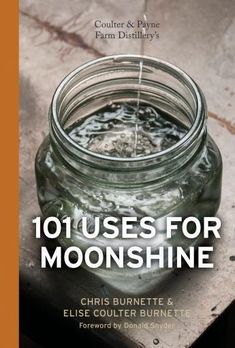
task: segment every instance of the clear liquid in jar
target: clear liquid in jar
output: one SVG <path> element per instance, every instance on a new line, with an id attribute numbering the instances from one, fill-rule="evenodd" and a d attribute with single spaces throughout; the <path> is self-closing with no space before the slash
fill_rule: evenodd
<path id="1" fill-rule="evenodd" d="M 172 118 L 164 112 L 155 107 L 143 104 L 137 105 L 124 103 L 122 104 L 112 104 L 76 122 L 67 129 L 69 136 L 79 145 L 93 152 L 109 156 L 123 158 L 144 156 L 165 150 L 175 144 L 186 134 L 187 130 L 182 124 L 174 122 Z M 136 130 L 136 122 L 138 122 L 138 130 Z M 138 132 L 136 138 L 136 131 Z"/>

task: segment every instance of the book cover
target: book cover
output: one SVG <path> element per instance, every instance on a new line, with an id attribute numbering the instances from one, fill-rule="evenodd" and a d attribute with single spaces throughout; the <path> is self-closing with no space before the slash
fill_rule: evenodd
<path id="1" fill-rule="evenodd" d="M 19 7 L 20 23 L 20 282 L 20 344 L 21 348 L 48 347 L 114 347 L 137 348 L 234 347 L 234 293 L 235 283 L 234 190 L 234 144 L 235 124 L 234 111 L 235 3 L 229 0 L 169 1 L 154 0 L 120 1 L 107 0 L 35 1 L 22 0 Z"/>

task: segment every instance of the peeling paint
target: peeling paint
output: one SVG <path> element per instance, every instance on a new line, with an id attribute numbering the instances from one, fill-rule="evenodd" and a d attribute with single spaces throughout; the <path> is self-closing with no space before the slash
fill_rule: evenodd
<path id="1" fill-rule="evenodd" d="M 85 42 L 82 36 L 75 32 L 70 32 L 65 30 L 64 25 L 61 26 L 52 24 L 49 21 L 40 19 L 39 17 L 30 13 L 26 11 L 21 10 L 20 12 L 22 16 L 24 16 L 34 21 L 40 28 L 45 30 L 46 32 L 50 34 L 51 41 L 52 40 L 60 41 L 64 42 L 72 47 L 79 47 L 87 51 L 96 57 L 102 57 L 106 54 L 104 54 L 94 47 Z"/>
<path id="2" fill-rule="evenodd" d="M 234 124 L 222 117 L 212 112 L 208 112 L 208 116 L 214 119 L 219 122 L 220 125 L 228 130 L 231 134 L 235 134 L 235 124 Z"/>

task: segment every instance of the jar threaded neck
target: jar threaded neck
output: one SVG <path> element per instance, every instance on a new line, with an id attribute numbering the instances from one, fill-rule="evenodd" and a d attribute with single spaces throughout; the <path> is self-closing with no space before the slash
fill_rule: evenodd
<path id="1" fill-rule="evenodd" d="M 141 180 L 147 181 L 163 177 L 183 166 L 196 152 L 206 135 L 206 105 L 204 97 L 201 91 L 192 79 L 180 69 L 170 64 L 155 58 L 135 55 L 119 55 L 101 58 L 87 63 L 76 69 L 65 78 L 58 87 L 53 98 L 49 115 L 50 129 L 50 136 L 59 156 L 72 168 L 88 176 L 91 168 L 93 169 L 92 175 L 101 180 L 106 179 L 114 174 L 117 182 L 125 176 L 130 182 Z M 153 104 L 160 104 L 172 110 L 176 117 L 188 127 L 186 135 L 174 145 L 165 150 L 141 157 L 113 157 L 94 152 L 80 146 L 67 134 L 66 127 L 74 121 L 74 110 L 76 110 L 76 117 L 82 118 L 97 110 L 113 100 L 133 100 L 137 98 L 140 89 L 142 102 Z M 139 85 L 139 61 L 143 60 L 143 69 L 142 84 Z"/>

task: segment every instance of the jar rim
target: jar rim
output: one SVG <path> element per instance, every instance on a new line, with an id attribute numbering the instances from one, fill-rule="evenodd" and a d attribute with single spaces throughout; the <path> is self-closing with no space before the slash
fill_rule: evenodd
<path id="1" fill-rule="evenodd" d="M 61 135 L 74 149 L 96 159 L 112 161 L 123 163 L 130 162 L 136 162 L 134 163 L 155 159 L 159 159 L 166 156 L 171 153 L 176 151 L 182 147 L 192 136 L 202 122 L 202 117 L 204 117 L 204 113 L 202 113 L 204 102 L 203 95 L 199 88 L 191 77 L 181 69 L 174 65 L 163 60 L 149 56 L 143 55 L 127 54 L 120 54 L 116 55 L 111 55 L 89 61 L 76 68 L 65 77 L 57 87 L 53 96 L 51 105 L 50 122 L 54 124 Z M 144 156 L 134 157 L 116 157 L 97 153 L 83 147 L 76 142 L 69 136 L 61 125 L 58 116 L 57 107 L 59 96 L 63 90 L 76 75 L 90 67 L 103 62 L 127 60 L 128 59 L 138 61 L 142 59 L 146 62 L 156 63 L 160 67 L 164 67 L 164 70 L 168 69 L 175 72 L 192 87 L 195 96 L 196 108 L 196 116 L 193 121 L 192 125 L 183 137 L 173 145 L 164 150 L 149 154 Z"/>

